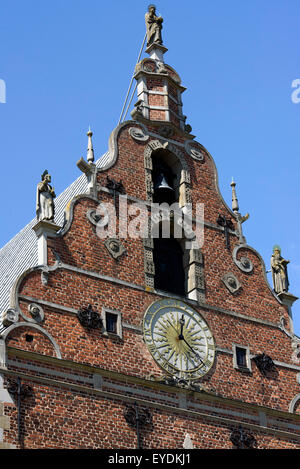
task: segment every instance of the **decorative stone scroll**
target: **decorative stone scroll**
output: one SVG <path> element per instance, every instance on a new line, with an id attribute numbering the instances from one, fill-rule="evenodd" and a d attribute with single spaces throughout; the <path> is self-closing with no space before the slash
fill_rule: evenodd
<path id="1" fill-rule="evenodd" d="M 43 308 L 39 305 L 35 303 L 28 304 L 28 312 L 30 313 L 30 317 L 25 314 L 20 308 L 10 308 L 3 314 L 2 318 L 2 322 L 5 327 L 9 327 L 10 325 L 18 323 L 20 316 L 27 322 L 34 323 L 38 324 L 44 321 L 44 313 Z"/>
<path id="2" fill-rule="evenodd" d="M 137 127 L 130 127 L 128 133 L 129 131 L 129 135 L 135 140 L 139 142 L 145 142 L 149 140 L 149 135 L 146 133 L 144 129 L 141 129 Z"/>
<path id="3" fill-rule="evenodd" d="M 194 159 L 200 162 L 204 162 L 204 152 L 199 149 L 201 148 L 193 146 L 193 142 L 192 142 L 189 140 L 188 139 L 185 143 L 185 149 L 188 154 Z"/>
<path id="4" fill-rule="evenodd" d="M 241 270 L 246 273 L 249 273 L 253 271 L 253 264 L 251 260 L 244 256 L 242 256 L 239 260 L 237 257 L 238 251 L 246 246 L 244 245 L 239 245 L 234 248 L 232 255 L 234 262 L 240 270 Z"/>
<path id="5" fill-rule="evenodd" d="M 96 209 L 89 209 L 86 215 L 88 219 L 93 225 L 97 226 L 98 222 L 102 219 L 102 216 L 98 214 Z"/>
<path id="6" fill-rule="evenodd" d="M 7 327 L 13 324 L 18 322 L 19 318 L 19 313 L 16 309 L 10 308 L 6 311 L 6 312 L 2 314 L 2 322 L 5 327 Z"/>

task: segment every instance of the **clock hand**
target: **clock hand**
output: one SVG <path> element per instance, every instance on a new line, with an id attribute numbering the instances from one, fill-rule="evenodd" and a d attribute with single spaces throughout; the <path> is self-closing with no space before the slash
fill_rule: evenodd
<path id="1" fill-rule="evenodd" d="M 205 364 L 198 353 L 198 352 L 195 351 L 187 341 L 183 338 L 182 340 L 184 341 L 193 352 L 196 356 L 202 363 L 204 366 Z"/>
<path id="2" fill-rule="evenodd" d="M 173 328 L 176 332 L 178 335 L 178 332 L 174 325 L 167 319 L 167 321 Z"/>
<path id="3" fill-rule="evenodd" d="M 179 340 L 183 340 L 188 346 L 199 360 L 201 361 L 204 366 L 205 364 L 198 353 L 194 350 L 188 342 L 187 342 L 182 333 L 183 332 L 183 328 L 185 323 L 184 319 L 184 315 L 183 314 L 180 320 L 181 329 L 180 333 L 178 337 Z M 173 328 L 176 332 L 177 334 L 178 332 L 174 325 L 167 319 L 167 321 Z"/>

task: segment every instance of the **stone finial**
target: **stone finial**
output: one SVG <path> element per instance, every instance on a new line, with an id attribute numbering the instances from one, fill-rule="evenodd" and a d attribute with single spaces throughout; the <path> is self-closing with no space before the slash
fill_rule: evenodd
<path id="1" fill-rule="evenodd" d="M 89 131 L 87 132 L 88 140 L 87 158 L 87 160 L 89 163 L 93 163 L 94 161 L 94 152 L 92 140 L 93 133 L 89 126 Z"/>
<path id="2" fill-rule="evenodd" d="M 232 177 L 231 188 L 232 186 L 232 209 L 234 212 L 238 212 L 239 210 L 238 200 L 237 198 L 236 191 L 235 186 L 236 188 L 236 184 L 233 179 Z"/>
<path id="3" fill-rule="evenodd" d="M 55 195 L 54 188 L 50 185 L 51 181 L 51 176 L 46 169 L 41 177 L 41 182 L 39 182 L 37 186 L 36 205 L 36 212 L 38 221 L 43 221 L 41 220 L 53 222 L 55 213 L 54 202 Z"/>
<path id="4" fill-rule="evenodd" d="M 90 128 L 87 133 L 88 139 L 87 158 L 87 162 L 82 156 L 77 162 L 77 167 L 86 175 L 88 184 L 88 192 L 96 197 L 96 191 L 97 191 L 96 187 L 97 171 L 96 165 L 94 163 L 94 152 L 92 140 L 93 133 Z"/>
<path id="5" fill-rule="evenodd" d="M 231 188 L 232 186 L 232 209 L 234 213 L 235 217 L 237 221 L 237 225 L 239 235 L 239 239 L 241 243 L 245 243 L 246 241 L 245 237 L 243 235 L 242 224 L 247 220 L 248 220 L 250 215 L 248 213 L 244 216 L 242 216 L 239 212 L 239 206 L 235 187 L 237 186 L 232 177 Z"/>

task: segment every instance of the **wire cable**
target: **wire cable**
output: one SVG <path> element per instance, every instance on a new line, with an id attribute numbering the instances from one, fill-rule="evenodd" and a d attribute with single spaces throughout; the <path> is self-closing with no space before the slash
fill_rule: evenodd
<path id="1" fill-rule="evenodd" d="M 125 120 L 130 106 L 135 93 L 137 86 L 137 82 L 136 84 L 133 91 L 132 95 L 126 110 L 125 114 L 124 114 L 122 122 L 126 121 Z"/>
<path id="2" fill-rule="evenodd" d="M 118 125 L 119 125 L 122 119 L 124 112 L 125 107 L 127 103 L 129 94 L 131 89 L 134 78 L 134 74 L 136 73 L 133 73 L 127 93 L 124 104 L 122 110 L 119 120 Z M 140 52 L 137 60 L 136 65 L 139 63 L 141 55 L 142 54 L 146 39 L 147 35 L 146 33 L 145 35 Z M 128 110 L 129 107 L 128 105 L 126 113 L 123 120 L 124 120 L 127 114 Z M 131 104 L 132 98 L 131 99 L 129 106 L 130 105 Z M 136 90 L 136 87 L 135 88 Z M 135 90 L 134 91 L 135 93 Z"/>

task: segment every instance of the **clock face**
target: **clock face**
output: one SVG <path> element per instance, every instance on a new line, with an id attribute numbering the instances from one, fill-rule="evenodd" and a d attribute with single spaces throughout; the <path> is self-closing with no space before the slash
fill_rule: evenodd
<path id="1" fill-rule="evenodd" d="M 215 349 L 214 340 L 207 324 L 198 312 L 186 304 L 181 301 L 173 299 L 164 299 L 155 302 L 149 307 L 145 314 L 143 324 L 144 339 L 152 356 L 157 364 L 167 372 L 179 378 L 188 380 L 200 378 L 209 371 L 213 364 L 215 356 Z"/>

